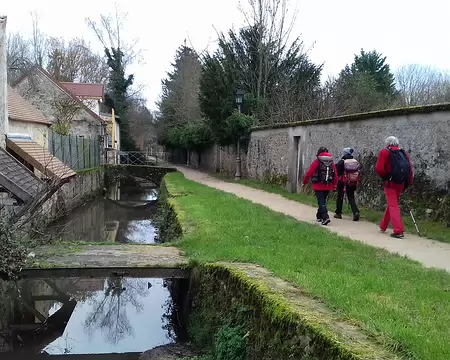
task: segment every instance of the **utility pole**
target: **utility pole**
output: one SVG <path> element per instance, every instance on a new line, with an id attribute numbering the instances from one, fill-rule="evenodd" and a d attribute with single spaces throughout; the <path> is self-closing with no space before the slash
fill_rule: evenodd
<path id="1" fill-rule="evenodd" d="M 6 28 L 7 16 L 0 16 L 0 147 L 6 148 L 6 141 L 5 137 L 8 132 L 8 115 L 7 72 L 7 45 Z"/>

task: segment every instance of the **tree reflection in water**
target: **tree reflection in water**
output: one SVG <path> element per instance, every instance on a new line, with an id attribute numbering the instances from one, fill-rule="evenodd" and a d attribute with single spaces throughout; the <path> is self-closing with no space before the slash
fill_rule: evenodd
<path id="1" fill-rule="evenodd" d="M 163 286 L 167 288 L 170 294 L 170 296 L 162 306 L 165 311 L 161 318 L 162 324 L 162 328 L 168 332 L 167 337 L 170 340 L 174 342 L 184 341 L 187 337 L 186 328 L 188 299 L 187 297 L 189 284 L 187 279 L 168 279 L 163 281 Z"/>
<path id="2" fill-rule="evenodd" d="M 128 318 L 127 309 L 131 306 L 138 312 L 143 311 L 143 304 L 137 299 L 148 295 L 149 291 L 146 279 L 112 277 L 114 278 L 108 278 L 105 282 L 105 286 L 104 297 L 100 296 L 92 297 L 89 302 L 93 309 L 88 315 L 84 323 L 85 329 L 90 337 L 95 330 L 100 330 L 103 334 L 106 342 L 112 344 L 116 344 L 123 339 L 133 335 L 133 328 Z"/>

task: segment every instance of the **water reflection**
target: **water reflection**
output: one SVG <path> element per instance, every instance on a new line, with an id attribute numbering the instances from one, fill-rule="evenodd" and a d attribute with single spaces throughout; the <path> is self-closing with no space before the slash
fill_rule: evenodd
<path id="1" fill-rule="evenodd" d="M 52 355 L 77 354 L 131 353 L 144 351 L 158 346 L 176 342 L 184 339 L 184 324 L 179 323 L 185 317 L 178 312 L 185 306 L 178 305 L 177 301 L 185 302 L 185 293 L 181 295 L 180 290 L 187 289 L 187 280 L 167 280 L 155 278 L 127 278 L 112 277 L 108 278 L 68 278 L 23 280 L 16 282 L 0 282 L 0 352 L 14 352 L 32 356 L 39 353 Z"/>
<path id="2" fill-rule="evenodd" d="M 49 240 L 97 242 L 140 243 L 147 244 L 156 242 L 158 233 L 153 221 L 157 208 L 158 190 L 153 184 L 135 180 L 133 183 L 118 183 L 109 188 L 105 197 L 100 197 L 77 208 L 67 216 L 49 227 L 47 232 Z"/>

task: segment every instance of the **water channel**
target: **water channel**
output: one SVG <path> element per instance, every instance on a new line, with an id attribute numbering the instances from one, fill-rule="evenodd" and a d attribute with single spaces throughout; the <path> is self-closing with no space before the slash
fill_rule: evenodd
<path id="1" fill-rule="evenodd" d="M 23 279 L 16 281 L 0 281 L 0 359 L 32 359 L 60 355 L 90 355 L 90 357 L 78 357 L 78 359 L 94 359 L 103 354 L 120 354 L 117 359 L 138 359 L 142 352 L 159 346 L 186 341 L 183 311 L 188 279 L 171 279 L 136 277 L 69 277 L 59 278 L 38 276 L 31 279 Z"/>
<path id="2" fill-rule="evenodd" d="M 107 190 L 105 194 L 78 207 L 67 216 L 50 226 L 46 235 L 50 237 L 49 241 L 60 240 L 66 241 L 101 242 L 132 243 L 149 244 L 157 242 L 158 231 L 154 224 L 154 220 L 157 209 L 158 187 L 142 179 L 135 178 L 133 182 L 126 182 L 118 183 Z"/>
<path id="3" fill-rule="evenodd" d="M 172 344 L 183 343 L 186 339 L 185 322 L 188 279 L 154 277 L 145 275 L 145 270 L 141 270 L 133 276 L 133 272 L 121 277 L 114 273 L 96 272 L 77 273 L 75 278 L 68 269 L 66 275 L 48 276 L 49 272 L 35 270 L 27 277 L 14 281 L 0 281 L 0 359 L 36 359 L 42 357 L 80 359 L 141 359 L 141 352 Z M 154 223 L 157 207 L 158 190 L 155 185 L 135 177 L 132 182 L 117 184 L 95 199 L 87 202 L 49 227 L 46 233 L 48 240 L 80 241 L 96 243 L 103 242 L 150 244 L 157 242 L 158 231 Z"/>

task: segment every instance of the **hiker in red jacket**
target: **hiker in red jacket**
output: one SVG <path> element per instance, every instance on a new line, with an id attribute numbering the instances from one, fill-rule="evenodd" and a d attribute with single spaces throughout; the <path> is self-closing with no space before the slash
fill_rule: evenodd
<path id="1" fill-rule="evenodd" d="M 303 184 L 304 185 L 308 184 L 310 180 L 312 181 L 314 190 L 317 198 L 319 207 L 316 215 L 317 221 L 326 226 L 330 223 L 330 219 L 327 208 L 327 198 L 330 192 L 336 190 L 338 180 L 336 168 L 332 156 L 325 147 L 320 147 L 317 153 L 317 159 L 312 163 L 304 179 Z"/>
<path id="2" fill-rule="evenodd" d="M 380 230 L 384 233 L 387 229 L 391 221 L 394 230 L 390 237 L 399 238 L 404 238 L 404 227 L 399 206 L 399 200 L 401 195 L 412 182 L 414 177 L 413 168 L 410 159 L 409 154 L 399 147 L 399 139 L 393 136 L 390 136 L 385 140 L 386 148 L 380 152 L 376 166 L 376 172 L 384 181 L 385 191 L 387 202 L 387 208 L 383 219 L 380 224 Z"/>

